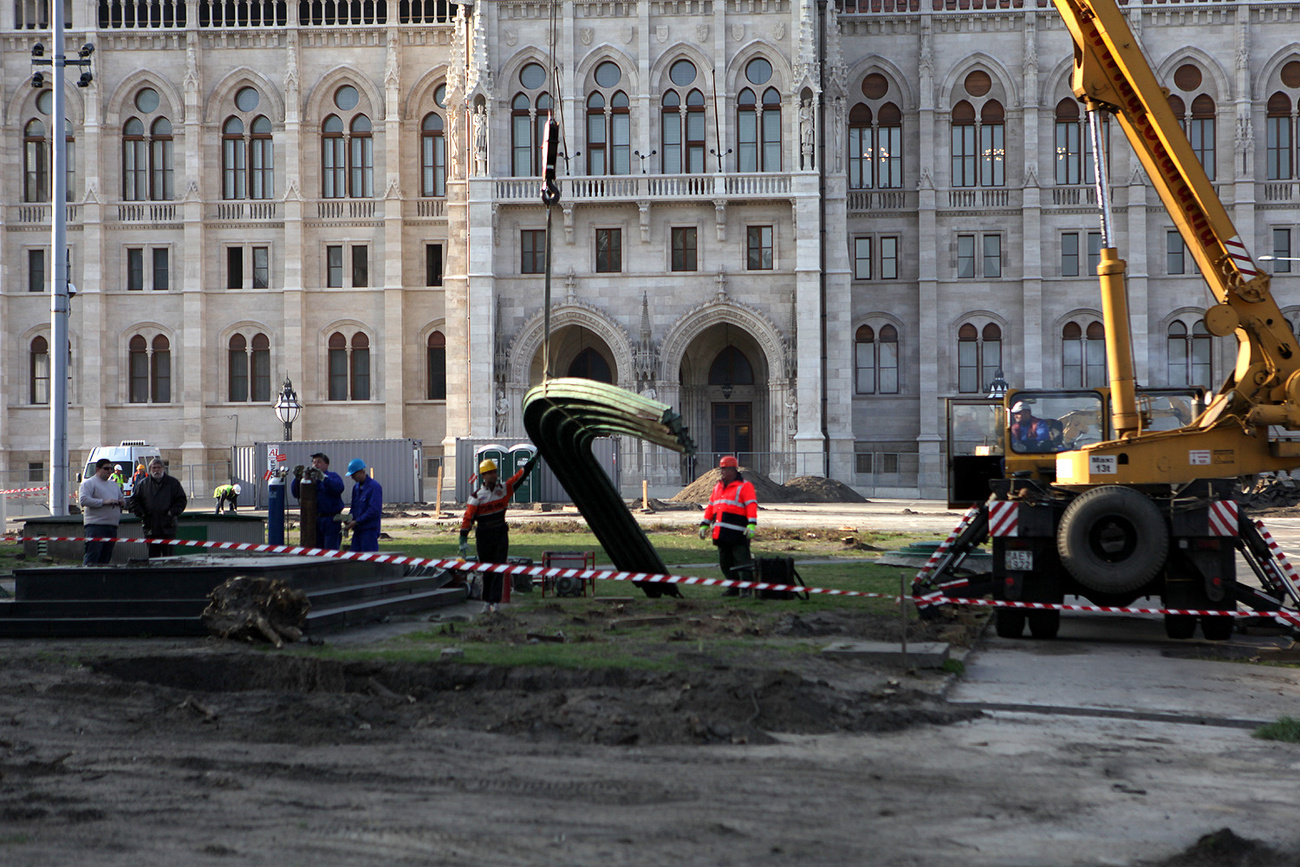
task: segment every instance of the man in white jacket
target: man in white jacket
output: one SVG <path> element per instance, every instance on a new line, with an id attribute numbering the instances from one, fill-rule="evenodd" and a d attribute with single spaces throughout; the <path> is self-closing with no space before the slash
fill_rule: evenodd
<path id="1" fill-rule="evenodd" d="M 105 564 L 110 562 L 115 544 L 111 539 L 117 537 L 123 503 L 123 489 L 110 477 L 113 470 L 113 462 L 107 458 L 96 462 L 95 473 L 82 482 L 79 493 L 79 501 L 83 514 L 85 537 L 110 537 L 109 541 L 100 542 L 90 541 L 85 542 L 83 565 Z"/>

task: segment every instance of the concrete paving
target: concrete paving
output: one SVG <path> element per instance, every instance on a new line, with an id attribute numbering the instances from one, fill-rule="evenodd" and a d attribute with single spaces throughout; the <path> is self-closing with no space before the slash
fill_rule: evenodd
<path id="1" fill-rule="evenodd" d="M 1164 638 L 1162 618 L 1144 616 L 1091 616 L 1064 614 L 1059 638 L 1047 641 L 997 638 L 989 631 L 982 645 L 965 659 L 966 674 L 952 689 L 949 699 L 1007 711 L 1077 714 L 1253 726 L 1285 716 L 1300 717 L 1300 670 L 1243 663 L 1263 656 L 1292 643 L 1284 637 L 1235 636 L 1231 642 L 1175 641 Z"/>

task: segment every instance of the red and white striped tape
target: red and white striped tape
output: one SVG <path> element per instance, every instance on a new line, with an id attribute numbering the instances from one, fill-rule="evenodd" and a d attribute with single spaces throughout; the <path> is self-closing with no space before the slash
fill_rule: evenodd
<path id="1" fill-rule="evenodd" d="M 1272 556 L 1266 563 L 1274 577 L 1283 585 L 1289 585 L 1290 594 L 1294 600 L 1300 597 L 1300 574 L 1271 534 L 1266 528 L 1261 520 L 1255 519 L 1254 523 L 1264 541 L 1268 547 Z"/>
<path id="2" fill-rule="evenodd" d="M 1210 534 L 1223 537 L 1237 537 L 1239 533 L 1239 506 L 1234 500 L 1218 500 L 1211 503 L 1208 513 L 1209 530 Z"/>
<path id="3" fill-rule="evenodd" d="M 1019 503 L 1012 501 L 994 501 L 989 504 L 989 535 L 997 537 L 1009 537 L 1018 536 L 1018 517 Z"/>
<path id="4" fill-rule="evenodd" d="M 1271 617 L 1284 626 L 1300 629 L 1300 611 L 1286 609 L 1270 612 L 1247 610 L 1179 609 L 1127 606 L 1114 606 L 979 599 L 948 596 L 945 592 L 967 585 L 966 579 L 957 579 L 921 596 L 904 597 L 893 594 L 760 582 L 609 570 L 544 567 L 472 562 L 459 559 L 414 558 L 401 555 L 370 552 L 350 552 L 295 546 L 171 539 L 28 536 L 17 541 L 59 542 L 112 541 L 123 543 L 149 543 L 257 553 L 296 555 L 452 569 L 469 572 L 490 572 L 546 578 L 570 577 L 597 580 L 725 587 L 756 591 L 773 590 L 818 595 L 884 599 L 896 602 L 909 598 L 922 608 L 943 604 L 1036 610 L 1057 610 L 1088 614 L 1169 614 L 1195 616 Z"/>
<path id="5" fill-rule="evenodd" d="M 35 487 L 16 489 L 0 490 L 0 495 L 25 495 L 38 492 L 49 491 L 49 486 L 42 486 L 40 487 Z"/>
<path id="6" fill-rule="evenodd" d="M 1223 243 L 1229 256 L 1233 261 L 1236 268 L 1245 278 L 1250 279 L 1256 277 L 1260 273 L 1254 263 L 1245 245 L 1239 236 L 1235 236 Z"/>

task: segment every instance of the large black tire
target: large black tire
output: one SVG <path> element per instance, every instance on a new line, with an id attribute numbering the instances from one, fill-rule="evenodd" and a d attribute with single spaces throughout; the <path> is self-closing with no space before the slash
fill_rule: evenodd
<path id="1" fill-rule="evenodd" d="M 1193 615 L 1186 615 L 1164 614 L 1164 631 L 1169 639 L 1184 640 L 1192 638 L 1195 632 L 1197 617 Z"/>
<path id="2" fill-rule="evenodd" d="M 1235 618 L 1228 616 L 1204 615 L 1200 617 L 1202 633 L 1205 639 L 1215 641 L 1224 641 L 1230 639 L 1233 633 L 1235 624 Z"/>
<path id="3" fill-rule="evenodd" d="M 1056 637 L 1059 631 L 1062 613 L 1058 610 L 1042 611 L 1031 611 L 1026 614 L 1030 633 L 1035 639 L 1052 639 Z"/>
<path id="4" fill-rule="evenodd" d="M 1165 564 L 1169 545 L 1167 525 L 1158 508 L 1148 497 L 1129 487 L 1105 486 L 1082 493 L 1065 510 L 1057 534 L 1058 553 L 1065 568 L 1079 583 L 1092 590 L 1117 594 L 1135 591 L 1147 584 Z"/>
<path id="5" fill-rule="evenodd" d="M 1008 608 L 997 608 L 995 612 L 995 629 L 998 636 L 1004 638 L 1018 638 L 1022 635 L 1026 621 L 1026 613 L 1024 609 Z"/>

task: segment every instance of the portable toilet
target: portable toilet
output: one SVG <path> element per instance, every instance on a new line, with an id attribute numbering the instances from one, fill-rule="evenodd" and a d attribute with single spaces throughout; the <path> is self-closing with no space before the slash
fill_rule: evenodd
<path id="1" fill-rule="evenodd" d="M 512 475 L 523 467 L 537 452 L 536 447 L 529 443 L 518 443 L 511 446 L 509 451 L 510 463 L 509 475 Z M 515 491 L 512 501 L 516 503 L 529 504 L 537 501 L 539 475 L 534 467 L 534 471 L 519 486 Z"/>
<path id="2" fill-rule="evenodd" d="M 474 472 L 471 490 L 478 489 L 478 468 L 482 461 L 490 459 L 496 463 L 500 479 L 504 480 L 514 471 L 510 469 L 511 464 L 509 460 L 510 451 L 504 446 L 496 443 L 490 443 L 476 448 L 473 472 Z"/>

